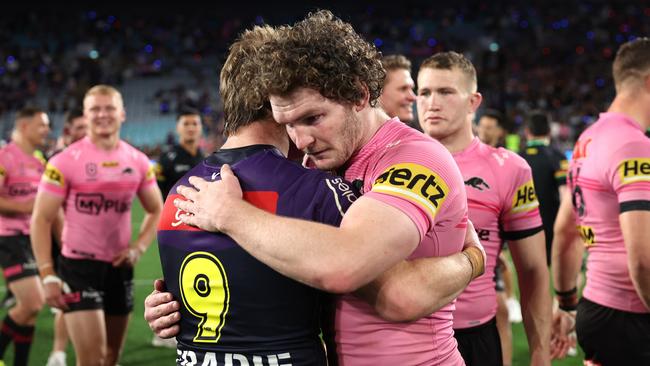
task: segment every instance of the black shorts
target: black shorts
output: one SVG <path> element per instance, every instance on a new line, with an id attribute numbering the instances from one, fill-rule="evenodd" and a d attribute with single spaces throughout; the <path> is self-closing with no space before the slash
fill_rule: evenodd
<path id="1" fill-rule="evenodd" d="M 583 297 L 578 304 L 576 322 L 576 329 L 578 341 L 585 354 L 585 359 L 603 366 L 616 365 L 650 365 L 650 314 L 632 313 L 614 309 L 597 304 Z"/>
<path id="2" fill-rule="evenodd" d="M 38 275 L 38 271 L 32 250 L 29 236 L 25 235 L 17 235 L 15 236 L 0 236 L 0 265 L 3 270 L 3 274 L 6 282 L 12 282 L 27 277 Z"/>
<path id="3" fill-rule="evenodd" d="M 454 335 L 458 343 L 458 348 L 467 366 L 503 366 L 501 343 L 496 324 L 496 318 L 492 318 L 490 321 L 475 327 L 460 329 L 454 329 Z"/>
<path id="4" fill-rule="evenodd" d="M 59 277 L 69 286 L 69 291 L 65 296 L 65 300 L 69 308 L 66 312 L 101 309 L 108 315 L 127 315 L 133 310 L 133 267 L 113 267 L 111 263 L 86 259 L 73 259 L 60 256 L 58 262 Z"/>

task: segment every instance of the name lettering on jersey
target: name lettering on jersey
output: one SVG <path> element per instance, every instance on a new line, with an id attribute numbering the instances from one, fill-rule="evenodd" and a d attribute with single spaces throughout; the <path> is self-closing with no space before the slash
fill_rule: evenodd
<path id="1" fill-rule="evenodd" d="M 63 188 L 65 182 L 63 174 L 52 164 L 48 163 L 43 174 L 42 178 L 45 182 L 56 185 Z"/>
<path id="2" fill-rule="evenodd" d="M 578 225 L 577 228 L 579 232 L 583 242 L 584 246 L 587 247 L 593 246 L 595 243 L 595 234 L 593 228 L 589 226 Z"/>
<path id="3" fill-rule="evenodd" d="M 636 182 L 643 181 L 650 181 L 650 158 L 634 158 L 625 160 L 619 165 L 619 174 L 621 181 L 623 185 Z"/>
<path id="4" fill-rule="evenodd" d="M 176 361 L 178 365 L 193 366 L 281 366 L 292 366 L 290 352 L 270 355 L 247 355 L 236 353 L 217 354 L 213 352 L 206 352 L 202 356 L 201 352 L 197 353 L 191 350 L 183 350 L 177 349 L 177 357 Z"/>
<path id="5" fill-rule="evenodd" d="M 113 168 L 119 166 L 119 162 L 117 161 L 105 161 L 101 163 L 101 166 L 107 168 Z"/>
<path id="6" fill-rule="evenodd" d="M 345 182 L 342 178 L 338 177 L 333 179 L 326 179 L 326 183 L 329 188 L 333 193 L 336 205 L 342 217 L 344 213 L 343 209 L 339 200 L 340 195 L 350 203 L 356 201 L 357 197 L 350 185 Z"/>
<path id="7" fill-rule="evenodd" d="M 391 166 L 375 180 L 371 191 L 378 192 L 407 199 L 428 211 L 431 217 L 434 218 L 439 208 L 443 203 L 450 191 L 448 186 L 444 180 L 437 174 L 427 167 L 418 164 L 410 163 L 403 163 Z"/>
<path id="8" fill-rule="evenodd" d="M 10 185 L 9 184 L 8 190 L 8 194 L 13 197 L 20 196 L 28 196 L 28 195 L 36 193 L 37 189 L 36 187 L 29 183 L 18 183 Z"/>
<path id="9" fill-rule="evenodd" d="M 576 142 L 572 156 L 572 159 L 576 160 L 579 159 L 583 158 L 587 156 L 587 147 L 593 139 L 588 139 L 586 140 L 579 140 Z"/>
<path id="10" fill-rule="evenodd" d="M 130 210 L 131 205 L 130 201 L 115 199 L 106 199 L 104 195 L 100 193 L 77 193 L 75 197 L 75 208 L 81 213 L 91 215 L 98 215 L 103 212 L 113 211 L 117 213 L 123 213 Z"/>
<path id="11" fill-rule="evenodd" d="M 534 186 L 532 179 L 518 187 L 517 191 L 513 198 L 512 203 L 512 211 L 516 213 L 529 211 L 534 209 L 539 206 L 539 203 L 536 196 Z"/>

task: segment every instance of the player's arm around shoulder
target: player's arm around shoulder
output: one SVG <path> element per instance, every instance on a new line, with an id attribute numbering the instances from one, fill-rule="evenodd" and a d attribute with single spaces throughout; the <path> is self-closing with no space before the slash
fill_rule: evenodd
<path id="1" fill-rule="evenodd" d="M 183 222 L 210 231 L 221 231 L 232 237 L 243 248 L 256 258 L 282 274 L 309 285 L 329 292 L 344 293 L 353 291 L 367 283 L 411 253 L 420 241 L 418 229 L 408 216 L 398 209 L 374 199 L 363 197 L 354 202 L 344 217 L 340 227 L 274 215 L 257 208 L 243 200 L 241 186 L 229 166 L 224 165 L 221 170 L 222 180 L 209 182 L 197 177 L 191 177 L 189 181 L 195 188 L 179 186 L 176 191 L 187 199 L 174 199 L 175 206 L 188 214 L 179 215 Z"/>
<path id="2" fill-rule="evenodd" d="M 486 261 L 486 256 L 472 223 L 468 221 L 463 252 L 457 253 L 444 257 L 428 257 L 402 261 L 370 283 L 357 291 L 356 295 L 368 302 L 382 318 L 389 321 L 400 322 L 413 321 L 429 315 L 453 301 L 467 286 L 474 279 L 484 273 Z"/>

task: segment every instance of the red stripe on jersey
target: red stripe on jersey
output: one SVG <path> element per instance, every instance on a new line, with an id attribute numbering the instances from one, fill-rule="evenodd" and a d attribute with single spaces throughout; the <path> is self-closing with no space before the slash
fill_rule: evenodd
<path id="1" fill-rule="evenodd" d="M 173 230 L 196 231 L 202 230 L 185 224 L 180 220 L 180 217 L 184 212 L 174 206 L 173 201 L 177 198 L 185 201 L 184 197 L 178 194 L 170 194 L 166 200 L 164 205 L 162 214 L 158 226 L 157 230 Z M 252 191 L 250 192 L 244 192 L 243 195 L 244 200 L 261 209 L 274 214 L 277 212 L 277 205 L 279 196 L 277 192 L 269 191 Z"/>

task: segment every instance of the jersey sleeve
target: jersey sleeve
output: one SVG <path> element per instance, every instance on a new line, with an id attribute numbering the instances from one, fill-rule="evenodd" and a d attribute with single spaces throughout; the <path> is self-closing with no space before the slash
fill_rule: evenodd
<path id="1" fill-rule="evenodd" d="M 66 164 L 65 149 L 64 152 L 58 154 L 51 158 L 46 165 L 46 166 L 37 190 L 42 191 L 61 197 L 65 196 L 68 188 L 68 182 L 66 176 L 69 176 L 69 168 L 70 164 Z"/>
<path id="2" fill-rule="evenodd" d="M 319 222 L 329 224 L 335 226 L 339 226 L 344 214 L 352 204 L 358 197 L 358 193 L 356 193 L 351 184 L 340 177 L 336 177 L 325 174 L 319 174 L 318 181 L 318 194 L 313 198 L 317 201 L 315 206 L 316 210 L 315 219 Z"/>
<path id="3" fill-rule="evenodd" d="M 440 215 L 444 211 L 450 212 L 465 209 L 467 204 L 465 190 L 459 170 L 452 157 L 444 147 L 426 142 L 408 144 L 393 148 L 382 157 L 369 177 L 372 184 L 371 188 L 364 196 L 379 200 L 398 209 L 408 216 L 416 225 L 422 238 L 440 221 L 444 221 L 444 214 Z M 452 207 L 458 204 L 458 200 L 453 198 L 460 193 L 464 196 L 461 200 L 465 207 Z"/>
<path id="4" fill-rule="evenodd" d="M 541 218 L 539 211 L 539 202 L 535 192 L 531 168 L 524 160 L 513 153 L 508 162 L 508 171 L 504 171 L 500 178 L 504 182 L 500 185 L 505 188 L 499 193 L 504 195 L 501 219 L 502 238 L 506 240 L 517 240 L 532 236 L 543 229 Z"/>
<path id="5" fill-rule="evenodd" d="M 643 141 L 635 141 L 625 144 L 625 146 L 615 152 L 611 156 L 611 161 L 606 177 L 617 195 L 621 213 L 634 210 L 650 210 L 650 139 Z"/>

